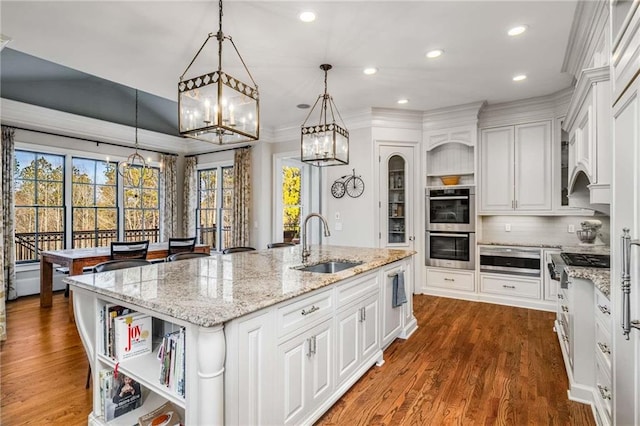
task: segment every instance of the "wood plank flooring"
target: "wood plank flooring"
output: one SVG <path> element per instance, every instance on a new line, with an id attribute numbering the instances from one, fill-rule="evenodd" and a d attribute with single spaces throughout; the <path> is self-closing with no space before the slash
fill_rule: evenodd
<path id="1" fill-rule="evenodd" d="M 385 363 L 381 368 L 374 367 L 318 421 L 317 425 L 477 425 L 481 424 L 534 425 L 594 425 L 590 407 L 567 400 L 567 380 L 557 340 L 552 330 L 553 314 L 544 312 L 450 299 L 419 295 L 414 297 L 419 329 L 408 341 L 397 340 L 385 352 Z M 56 293 L 52 309 L 40 309 L 38 296 L 22 298 L 7 304 L 9 340 L 1 346 L 1 393 L 0 422 L 4 426 L 28 424 L 41 425 L 85 425 L 91 408 L 91 391 L 84 388 L 88 363 L 74 324 L 68 321 L 67 304 L 62 294 Z"/>

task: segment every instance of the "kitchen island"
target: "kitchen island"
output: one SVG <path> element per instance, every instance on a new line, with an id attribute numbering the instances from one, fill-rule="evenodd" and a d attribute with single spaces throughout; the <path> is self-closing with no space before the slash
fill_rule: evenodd
<path id="1" fill-rule="evenodd" d="M 98 274 L 75 276 L 66 279 L 76 293 L 74 304 L 78 329 L 91 363 L 94 387 L 94 409 L 89 418 L 90 424 L 105 424 L 99 385 L 101 372 L 115 369 L 134 378 L 147 390 L 142 407 L 115 419 L 108 424 L 132 424 L 142 415 L 169 401 L 176 407 L 186 424 L 290 424 L 311 423 L 319 417 L 374 364 L 383 364 L 382 349 L 397 337 L 407 338 L 417 327 L 412 311 L 413 275 L 413 251 L 353 247 L 313 246 L 307 265 L 336 260 L 355 262 L 356 266 L 334 273 L 302 272 L 300 247 L 296 246 L 158 264 Z M 120 305 L 153 317 L 153 334 L 159 336 L 184 328 L 185 340 L 185 371 L 184 396 L 174 388 L 159 384 L 160 366 L 155 353 L 160 342 L 154 342 L 152 353 L 118 362 L 105 354 L 103 311 L 111 305 Z M 405 290 L 407 302 L 394 305 L 395 289 Z"/>

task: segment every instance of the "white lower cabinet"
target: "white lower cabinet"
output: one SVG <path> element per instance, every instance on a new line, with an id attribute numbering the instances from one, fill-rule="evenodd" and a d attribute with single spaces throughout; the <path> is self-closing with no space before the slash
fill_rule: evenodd
<path id="1" fill-rule="evenodd" d="M 612 326 L 610 301 L 597 287 L 594 288 L 595 310 L 594 314 L 596 319 L 595 324 L 595 344 L 594 346 L 596 366 L 596 373 L 594 394 L 595 410 L 599 420 L 599 424 L 609 426 L 612 422 L 612 409 L 613 389 L 611 377 L 612 377 L 612 340 L 611 336 Z"/>
<path id="2" fill-rule="evenodd" d="M 496 275 L 480 273 L 480 288 L 481 292 L 491 294 L 512 297 L 536 299 L 540 299 L 541 295 L 541 284 L 540 279 L 515 277 L 515 276 Z"/>
<path id="3" fill-rule="evenodd" d="M 442 288 L 442 289 L 474 292 L 474 271 L 455 270 L 440 268 L 426 267 L 427 272 L 426 274 L 427 278 L 426 285 L 429 287 Z"/>
<path id="4" fill-rule="evenodd" d="M 336 318 L 337 353 L 336 366 L 336 386 L 340 386 L 361 366 L 363 362 L 375 354 L 379 348 L 379 300 L 377 291 L 362 301 L 342 310 Z"/>
<path id="5" fill-rule="evenodd" d="M 394 279 L 398 273 L 403 271 L 402 266 L 398 265 L 393 267 L 383 269 L 383 278 L 381 290 L 383 294 L 381 298 L 383 305 L 381 310 L 382 316 L 382 329 L 381 346 L 385 347 L 392 342 L 402 329 L 403 306 L 394 307 L 392 302 L 393 296 Z"/>
<path id="6" fill-rule="evenodd" d="M 333 330 L 331 318 L 322 323 L 278 346 L 278 359 L 277 370 L 282 376 L 282 406 L 283 412 L 282 425 L 298 424 L 324 400 L 328 397 L 333 389 L 333 383 L 331 375 L 333 346 L 332 335 Z"/>

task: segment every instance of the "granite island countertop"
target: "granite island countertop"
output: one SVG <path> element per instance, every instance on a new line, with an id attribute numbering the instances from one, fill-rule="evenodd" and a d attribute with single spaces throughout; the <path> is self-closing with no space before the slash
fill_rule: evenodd
<path id="1" fill-rule="evenodd" d="M 333 274 L 305 272 L 293 268 L 301 266 L 301 245 L 223 255 L 217 254 L 207 257 L 171 262 L 107 272 L 66 277 L 63 281 L 73 286 L 87 290 L 201 326 L 210 327 L 259 310 L 411 256 L 416 252 L 408 250 L 336 246 L 312 246 L 307 264 L 314 264 L 330 260 L 342 260 L 362 262 L 362 264 Z"/>
<path id="2" fill-rule="evenodd" d="M 555 265 L 563 265 L 567 276 L 573 278 L 583 278 L 592 281 L 597 288 L 608 298 L 610 294 L 610 268 L 599 268 L 575 266 L 571 266 L 565 265 L 559 254 L 552 254 L 551 257 Z"/>

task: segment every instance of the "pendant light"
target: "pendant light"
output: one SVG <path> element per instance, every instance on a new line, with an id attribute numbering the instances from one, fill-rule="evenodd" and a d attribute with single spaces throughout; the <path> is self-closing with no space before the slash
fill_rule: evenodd
<path id="1" fill-rule="evenodd" d="M 222 30 L 222 19 L 223 15 L 222 0 L 219 0 L 219 28 L 217 33 L 209 33 L 207 38 L 181 76 L 178 87 L 179 131 L 181 135 L 192 138 L 218 144 L 226 144 L 259 140 L 259 98 L 257 85 L 253 79 L 231 36 L 225 36 Z M 184 80 L 185 75 L 203 50 L 208 41 L 214 37 L 218 42 L 218 63 L 217 70 Z M 222 56 L 223 42 L 228 40 L 234 49 L 251 81 L 252 85 L 243 82 L 222 71 Z"/>
<path id="2" fill-rule="evenodd" d="M 329 166 L 349 164 L 349 134 L 331 96 L 327 93 L 327 73 L 333 66 L 329 64 L 321 64 L 320 69 L 324 71 L 324 94 L 320 94 L 301 127 L 301 160 L 316 166 Z M 308 120 L 319 105 L 319 120 L 312 123 Z M 342 126 L 336 123 L 336 113 Z"/>
<path id="3" fill-rule="evenodd" d="M 138 151 L 138 91 L 136 88 L 135 95 L 135 150 L 125 161 L 118 164 L 118 174 L 126 179 L 125 184 L 133 186 L 139 186 L 141 180 L 144 176 L 148 167 L 143 156 Z"/>

